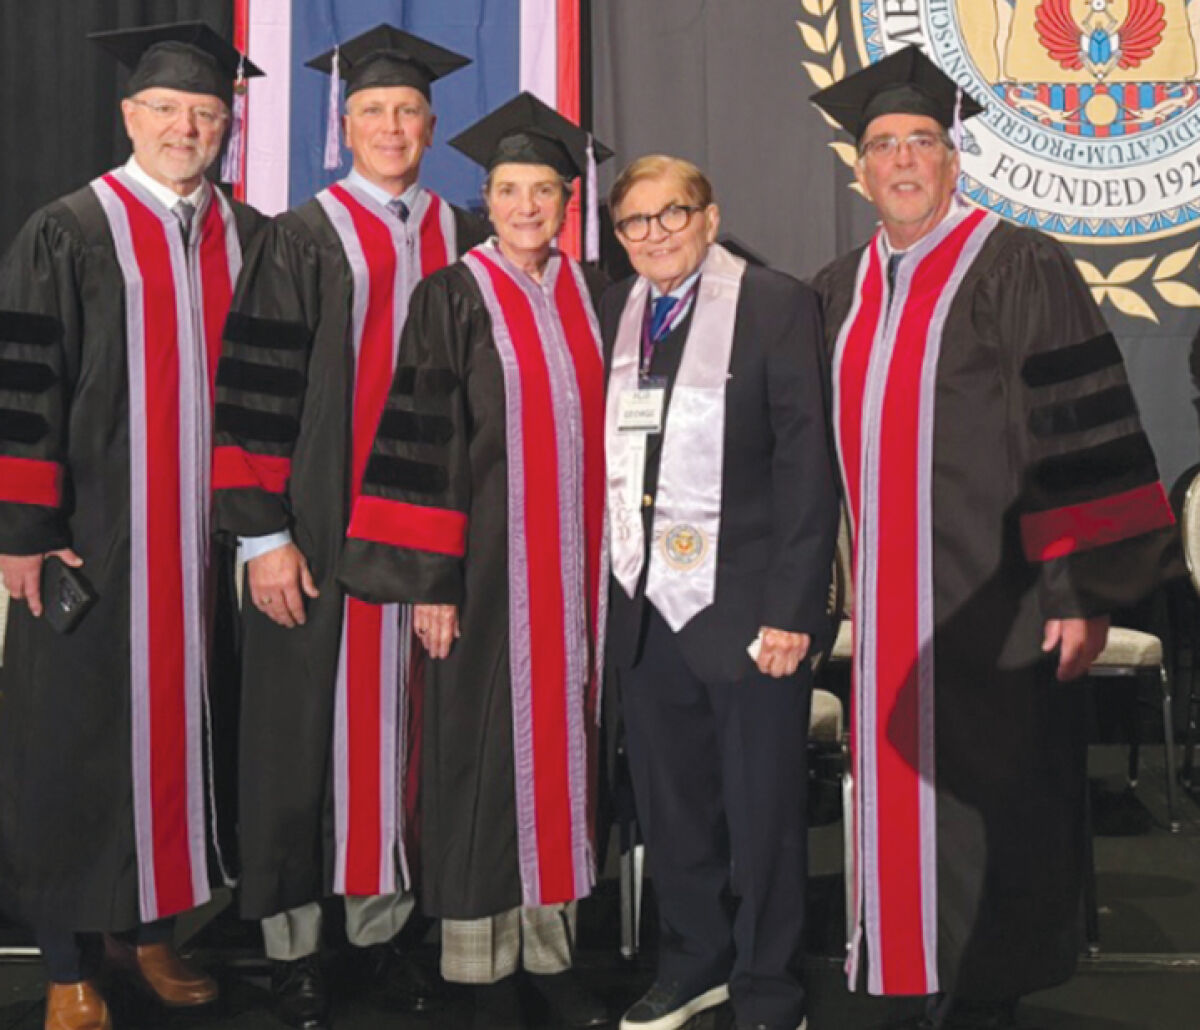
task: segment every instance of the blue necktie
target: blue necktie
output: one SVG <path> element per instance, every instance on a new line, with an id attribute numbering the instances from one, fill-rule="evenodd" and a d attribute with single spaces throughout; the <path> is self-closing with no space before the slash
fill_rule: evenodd
<path id="1" fill-rule="evenodd" d="M 388 209 L 403 223 L 407 222 L 409 215 L 409 209 L 402 199 L 395 197 L 387 202 Z"/>
<path id="2" fill-rule="evenodd" d="M 678 300 L 670 296 L 662 296 L 652 301 L 650 336 L 653 343 L 661 342 L 670 331 L 670 326 L 668 322 L 668 317 Z"/>

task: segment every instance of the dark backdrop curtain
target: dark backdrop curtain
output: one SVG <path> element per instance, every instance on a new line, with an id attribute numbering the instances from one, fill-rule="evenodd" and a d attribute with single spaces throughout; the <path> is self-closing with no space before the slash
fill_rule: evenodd
<path id="1" fill-rule="evenodd" d="M 128 73 L 110 56 L 85 38 L 90 31 L 184 20 L 202 19 L 227 38 L 232 38 L 234 0 L 3 0 L 0 4 L 0 142 L 0 248 L 6 248 L 26 218 L 41 205 L 76 188 L 127 158 L 130 150 L 117 107 Z"/>
<path id="2" fill-rule="evenodd" d="M 834 136 L 806 101 L 814 89 L 800 62 L 804 57 L 795 23 L 801 12 L 800 0 L 711 0 L 601 0 L 592 5 L 594 115 L 596 136 L 616 149 L 616 158 L 600 168 L 600 187 L 606 191 L 620 168 L 639 155 L 662 152 L 694 160 L 713 180 L 722 214 L 722 235 L 732 235 L 773 266 L 806 279 L 834 256 L 867 238 L 875 222 L 868 206 L 850 202 L 849 171 L 826 145 Z"/>
<path id="3" fill-rule="evenodd" d="M 614 147 L 617 157 L 600 168 L 600 187 L 606 191 L 619 169 L 638 155 L 661 151 L 693 160 L 713 178 L 722 213 L 722 236 L 731 235 L 771 265 L 803 278 L 809 278 L 830 260 L 867 240 L 876 225 L 873 209 L 850 187 L 852 172 L 827 145 L 838 137 L 807 102 L 815 88 L 801 62 L 812 60 L 796 24 L 814 4 L 790 0 L 598 0 L 592 5 L 594 120 L 596 136 Z M 1194 370 L 1200 377 L 1200 314 L 1195 307 L 1156 304 L 1156 321 L 1124 315 L 1107 296 L 1101 307 L 1124 352 L 1142 416 L 1168 486 L 1200 457 L 1197 390 L 1189 364 L 1195 338 Z M 1072 244 L 1072 252 L 1110 275 L 1121 259 L 1153 255 L 1155 263 L 1200 241 L 1195 230 L 1129 249 Z M 1200 284 L 1200 272 L 1194 257 L 1177 277 L 1193 288 Z M 849 0 L 837 0 L 843 28 L 851 24 Z M 846 38 L 850 70 L 859 66 L 856 51 Z M 893 5 L 911 11 L 914 3 Z"/>
<path id="4" fill-rule="evenodd" d="M 603 190 L 624 163 L 643 152 L 666 151 L 693 159 L 713 176 L 724 215 L 723 230 L 779 268 L 807 278 L 835 255 L 867 239 L 875 222 L 870 207 L 848 188 L 850 173 L 827 146 L 834 134 L 806 103 L 813 86 L 801 64 L 808 58 L 795 23 L 804 14 L 800 0 L 602 0 L 591 4 L 592 78 L 596 134 L 616 148 L 617 158 L 600 169 Z M 201 17 L 226 36 L 232 34 L 232 0 L 1 0 L 0 13 L 0 248 L 6 246 L 26 217 L 36 208 L 125 159 L 128 147 L 116 107 L 126 74 L 84 37 L 89 30 Z M 1147 426 L 1168 482 L 1200 457 L 1196 396 L 1189 360 L 1198 320 L 1196 309 L 1158 307 L 1158 323 L 1126 316 L 1107 303 L 1102 306 L 1122 345 Z M 1077 246 L 1074 251 L 1110 273 L 1118 255 Z M 1185 232 L 1160 243 L 1164 253 L 1191 246 L 1198 234 Z M 1194 261 L 1181 278 L 1196 286 L 1197 270 Z"/>

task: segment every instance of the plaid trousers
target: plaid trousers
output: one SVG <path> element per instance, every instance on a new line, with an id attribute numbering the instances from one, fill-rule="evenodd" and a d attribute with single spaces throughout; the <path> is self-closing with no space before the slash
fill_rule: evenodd
<path id="1" fill-rule="evenodd" d="M 441 970 L 444 980 L 467 984 L 491 984 L 516 972 L 519 958 L 524 969 L 530 973 L 546 975 L 562 972 L 572 966 L 575 940 L 576 902 L 561 905 L 514 908 L 490 917 L 472 920 L 443 919 L 441 923 Z"/>

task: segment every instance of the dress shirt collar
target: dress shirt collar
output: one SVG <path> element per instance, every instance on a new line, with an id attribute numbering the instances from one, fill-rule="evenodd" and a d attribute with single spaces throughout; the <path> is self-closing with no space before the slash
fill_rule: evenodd
<path id="1" fill-rule="evenodd" d="M 366 194 L 381 205 L 386 207 L 389 202 L 394 199 L 394 195 L 370 180 L 352 168 L 345 181 Z M 419 183 L 414 182 L 411 186 L 398 196 L 410 212 L 414 210 L 422 189 Z"/>
<path id="2" fill-rule="evenodd" d="M 894 247 L 890 242 L 886 229 L 882 234 L 884 255 L 885 261 L 894 256 L 903 257 L 912 247 L 902 249 Z M 940 225 L 963 209 L 963 203 L 956 194 L 951 203 Z"/>
<path id="3" fill-rule="evenodd" d="M 673 290 L 666 295 L 676 299 L 682 298 L 692 287 L 700 277 L 702 269 L 698 269 Z M 650 295 L 652 301 L 665 295 L 657 287 L 652 284 L 650 286 Z"/>
<path id="4" fill-rule="evenodd" d="M 162 183 L 152 178 L 138 163 L 135 156 L 131 155 L 124 167 L 125 172 L 157 201 L 169 210 L 173 210 L 176 204 L 181 200 L 185 200 L 192 204 L 198 217 L 206 205 L 211 187 L 207 180 L 203 180 L 198 188 L 190 194 L 181 196 Z"/>

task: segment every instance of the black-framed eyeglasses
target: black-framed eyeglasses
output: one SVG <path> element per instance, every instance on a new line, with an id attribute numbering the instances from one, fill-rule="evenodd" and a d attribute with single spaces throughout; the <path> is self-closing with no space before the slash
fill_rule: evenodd
<path id="1" fill-rule="evenodd" d="M 690 222 L 692 215 L 703 210 L 703 206 L 671 204 L 654 214 L 635 214 L 622 219 L 615 224 L 616 230 L 630 242 L 640 242 L 648 238 L 652 222 L 657 222 L 660 228 L 667 234 L 674 234 L 683 230 Z"/>

